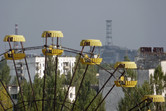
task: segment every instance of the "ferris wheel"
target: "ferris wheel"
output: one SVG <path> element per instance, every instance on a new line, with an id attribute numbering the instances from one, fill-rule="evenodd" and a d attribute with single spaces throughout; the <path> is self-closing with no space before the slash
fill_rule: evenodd
<path id="1" fill-rule="evenodd" d="M 68 93 L 72 84 L 78 68 L 79 63 L 86 65 L 85 69 L 83 73 L 82 78 L 80 78 L 80 84 L 77 90 L 75 99 L 71 104 L 71 108 L 67 109 L 70 111 L 74 111 L 74 108 L 77 107 L 76 101 L 78 100 L 78 97 L 89 66 L 91 65 L 95 65 L 110 74 L 110 75 L 102 86 L 91 100 L 85 107 L 82 111 L 88 111 L 90 106 L 91 106 L 94 101 L 99 95 L 108 83 L 112 77 L 113 78 L 115 79 L 114 83 L 111 88 L 110 88 L 106 94 L 98 104 L 94 111 L 97 111 L 101 105 L 111 92 L 112 91 L 114 87 L 120 87 L 124 89 L 125 92 L 128 87 L 135 89 L 134 88 L 137 84 L 137 80 L 128 80 L 128 77 L 126 76 L 127 70 L 131 69 L 132 70 L 137 69 L 137 65 L 133 62 L 128 62 L 124 61 L 120 62 L 117 62 L 114 67 L 110 67 L 110 69 L 114 71 L 110 73 L 110 70 L 106 69 L 100 65 L 103 61 L 100 57 L 100 53 L 95 53 L 95 48 L 100 46 L 101 48 L 102 44 L 100 40 L 92 39 L 83 40 L 80 42 L 80 46 L 82 47 L 81 51 L 70 48 L 64 47 L 60 42 L 63 37 L 63 33 L 60 31 L 50 30 L 52 31 L 44 31 L 42 34 L 42 38 L 44 38 L 45 42 L 46 43 L 42 46 L 28 47 L 24 48 L 22 43 L 26 41 L 23 35 L 6 35 L 4 38 L 4 42 L 8 42 L 9 46 L 9 50 L 1 54 L 0 55 L 5 57 L 1 61 L 5 60 L 9 60 L 13 61 L 14 66 L 17 79 L 18 85 L 20 89 L 21 98 L 21 102 L 17 104 L 15 104 L 15 103 L 11 97 L 4 83 L 0 80 L 1 84 L 10 98 L 10 99 L 13 104 L 13 108 L 18 109 L 17 105 L 22 103 L 24 111 L 26 111 L 26 106 L 23 93 L 21 84 L 17 70 L 16 65 L 16 61 L 19 60 L 24 59 L 30 83 L 31 91 L 36 110 L 36 111 L 40 111 L 39 110 L 37 103 L 38 101 L 42 101 L 42 111 L 45 111 L 45 102 L 50 102 L 53 100 L 53 110 L 55 111 L 56 105 L 58 103 L 57 94 L 57 89 L 58 61 L 58 57 L 62 55 L 64 51 L 66 51 L 77 54 L 79 55 L 76 63 L 74 69 L 72 76 L 67 88 L 65 95 L 64 100 L 61 101 L 61 106 L 60 110 L 63 111 L 63 108 L 66 107 L 65 105 L 67 101 Z M 45 57 L 45 67 L 43 79 L 42 96 L 42 100 L 37 100 L 35 94 L 34 89 L 31 78 L 30 70 L 28 65 L 25 51 L 31 50 L 35 50 L 38 49 L 42 49 L 42 52 Z M 55 58 L 55 68 L 56 70 L 54 76 L 55 76 L 54 87 L 54 97 L 50 101 L 48 100 L 46 101 L 46 95 L 45 91 L 46 87 L 47 72 L 48 68 L 47 66 L 48 62 L 48 56 L 54 56 Z M 156 102 L 165 102 L 164 97 L 161 95 L 143 95 L 139 96 L 142 97 L 142 101 L 133 102 L 135 102 L 135 106 L 134 107 L 129 110 L 131 111 L 137 109 L 140 111 L 151 103 Z M 4 111 L 5 111 L 9 110 L 5 108 L 0 100 L 0 105 L 1 105 Z M 119 77 L 116 77 L 115 74 L 117 72 L 121 73 Z M 89 52 L 85 52 L 84 50 L 85 48 L 89 48 Z M 141 107 L 142 103 L 146 103 L 147 104 Z M 13 44 L 17 41 L 17 46 Z M 19 42 L 21 48 L 18 48 Z M 132 96 L 129 93 L 128 96 Z"/>

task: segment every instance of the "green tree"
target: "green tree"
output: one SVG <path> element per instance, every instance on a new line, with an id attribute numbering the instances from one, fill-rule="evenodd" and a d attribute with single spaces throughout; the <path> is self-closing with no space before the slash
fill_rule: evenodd
<path id="1" fill-rule="evenodd" d="M 119 111 L 123 111 L 126 110 L 126 111 L 135 106 L 137 101 L 140 102 L 141 102 L 142 97 L 140 97 L 140 95 L 144 96 L 145 95 L 150 95 L 154 94 L 154 91 L 157 95 L 161 95 L 164 90 L 166 81 L 166 77 L 162 71 L 162 70 L 161 66 L 158 66 L 155 70 L 154 75 L 151 75 L 150 80 L 150 82 L 146 82 L 145 80 L 145 82 L 142 86 L 138 86 L 134 88 L 129 88 L 125 90 L 127 91 L 124 91 L 125 95 L 125 96 L 119 103 Z M 164 111 L 165 107 L 165 103 L 154 103 L 149 106 L 149 107 L 151 110 L 158 111 Z M 132 73 L 131 75 L 129 71 L 129 74 L 131 77 Z M 137 92 L 136 94 L 135 92 L 135 88 Z M 130 93 L 130 97 L 129 95 Z M 145 108 L 144 110 L 146 110 Z"/>
<path id="2" fill-rule="evenodd" d="M 12 105 L 12 103 L 9 96 L 8 95 L 6 91 L 2 86 L 1 84 L 0 87 L 0 102 L 2 103 L 3 107 L 2 107 L 0 104 L 0 111 L 3 111 L 3 108 L 4 107 L 6 111 L 8 108 L 8 111 L 12 111 L 13 110 Z"/>
<path id="3" fill-rule="evenodd" d="M 7 61 L 6 60 L 0 63 L 0 78 L 4 83 L 4 84 L 8 85 L 10 81 L 11 77 L 10 74 L 10 70 L 7 64 Z"/>
<path id="4" fill-rule="evenodd" d="M 146 80 L 142 86 L 130 87 L 132 88 L 128 87 L 130 88 L 123 88 L 124 96 L 124 98 L 122 98 L 118 105 L 118 110 L 121 111 L 127 111 L 134 107 L 136 105 L 140 103 L 138 102 L 141 102 L 144 95 L 151 94 L 151 90 L 150 85 Z M 133 70 L 127 70 L 127 73 L 124 75 L 131 78 L 131 80 L 135 80 L 137 79 L 136 72 Z M 127 56 L 125 60 L 130 61 L 127 58 Z M 137 108 L 138 110 L 138 107 Z"/>
<path id="5" fill-rule="evenodd" d="M 81 111 L 86 107 L 96 94 L 96 92 L 91 86 L 98 84 L 98 79 L 96 77 L 97 70 L 96 66 L 92 65 L 89 65 L 88 70 L 87 70 L 83 84 L 80 90 L 80 91 L 77 102 L 76 103 L 77 105 L 74 110 L 77 111 Z M 86 65 L 80 63 L 78 67 L 78 70 L 76 72 L 76 76 L 74 80 L 73 85 L 76 86 L 76 93 L 77 91 L 79 86 L 82 78 L 82 76 L 85 70 L 86 66 Z M 89 108 L 90 111 L 95 109 L 99 103 L 102 97 L 101 93 L 95 100 Z M 98 110 L 99 111 L 104 111 L 105 109 L 105 104 L 103 103 Z"/>
<path id="6" fill-rule="evenodd" d="M 49 111 L 53 110 L 53 105 L 54 93 L 55 75 L 55 63 L 54 58 L 50 57 L 48 57 L 46 78 L 45 89 L 45 109 L 47 109 Z M 31 111 L 36 111 L 36 109 L 35 105 L 33 101 L 32 90 L 30 86 L 30 83 L 26 81 L 23 81 L 21 85 L 22 85 L 23 94 L 24 96 L 24 100 L 26 104 L 26 110 Z M 38 100 L 37 102 L 38 110 L 40 111 L 42 110 L 42 106 L 43 88 L 43 79 L 45 78 L 39 78 L 37 74 L 34 79 L 33 85 L 35 97 L 36 100 Z M 63 88 L 65 84 L 65 77 L 64 75 L 60 76 L 60 74 L 58 70 L 57 81 L 57 87 L 56 85 L 57 91 L 57 100 L 56 111 L 58 111 L 60 110 L 61 102 L 64 97 L 64 88 Z M 19 93 L 19 102 L 17 103 L 21 103 L 22 101 L 21 96 Z M 18 110 L 22 111 L 24 109 L 22 108 Z M 22 104 L 20 104 L 19 107 L 22 107 Z"/>
<path id="7" fill-rule="evenodd" d="M 6 60 L 0 63 L 0 79 L 3 83 L 3 84 L 7 86 L 9 84 L 11 77 L 9 74 L 10 74 L 10 70 L 8 66 L 7 65 L 7 61 Z M 3 87 L 1 83 L 0 84 L 0 100 L 5 109 L 10 108 L 9 111 L 12 111 L 12 108 L 9 107 L 12 107 L 12 104 L 10 99 L 6 91 Z M 3 109 L 1 105 L 0 107 L 0 111 L 3 111 Z"/>
<path id="8" fill-rule="evenodd" d="M 150 78 L 151 88 L 153 92 L 153 94 L 156 93 L 156 95 L 162 95 L 162 93 L 163 93 L 166 86 L 166 75 L 163 73 L 162 68 L 160 65 L 158 66 L 157 66 L 154 72 L 154 75 L 151 74 Z M 164 108 L 164 103 L 155 103 L 154 105 L 154 109 L 158 111 L 164 111 L 165 107 Z"/>
<path id="9" fill-rule="evenodd" d="M 121 111 L 127 111 L 134 107 L 136 105 L 140 103 L 138 102 L 141 102 L 144 95 L 148 95 L 151 94 L 151 89 L 149 83 L 145 81 L 143 85 L 141 86 L 137 86 L 134 88 L 125 88 L 124 93 L 125 94 L 124 98 L 122 98 L 118 105 L 118 110 Z M 145 109 L 140 110 L 142 111 L 147 111 L 146 107 Z M 142 104 L 140 107 L 143 105 L 144 105 L 146 104 Z M 135 110 L 139 108 L 138 106 Z"/>
<path id="10" fill-rule="evenodd" d="M 98 79 L 96 77 L 97 70 L 95 66 L 89 66 L 89 68 L 86 74 L 85 81 L 84 79 L 83 85 L 80 91 L 80 94 L 76 103 L 75 111 L 82 111 L 85 107 L 96 94 L 96 91 L 90 87 L 93 85 L 95 85 L 98 83 Z M 45 98 L 46 100 L 45 105 L 45 109 L 49 110 L 47 111 L 52 111 L 53 109 L 54 90 L 55 78 L 55 64 L 54 58 L 50 57 L 49 56 L 47 64 L 48 63 L 46 79 L 46 83 L 45 94 L 46 94 Z M 57 87 L 56 85 L 57 91 L 57 100 L 56 111 L 59 111 L 63 102 L 66 91 L 66 86 L 70 84 L 69 83 L 71 79 L 71 74 L 68 74 L 66 77 L 63 73 L 61 76 L 58 70 L 57 81 Z M 23 92 L 25 101 L 27 101 L 26 105 L 26 109 L 29 111 L 36 111 L 34 102 L 32 102 L 33 100 L 32 93 L 31 95 L 31 90 L 29 82 L 24 81 L 22 84 Z M 39 78 L 36 74 L 33 84 L 34 90 L 35 95 L 37 100 L 41 100 L 42 98 L 43 92 L 43 78 Z M 72 86 L 75 86 L 76 88 L 76 93 L 77 91 L 82 78 L 82 75 L 84 72 L 86 65 L 83 65 L 80 63 L 76 72 L 76 75 L 73 82 Z M 100 94 L 93 103 L 89 110 L 91 110 L 95 108 L 98 104 L 102 97 Z M 66 111 L 72 107 L 72 102 L 68 99 L 67 99 L 64 106 L 63 110 Z M 42 105 L 42 101 L 38 101 L 37 103 L 39 111 L 41 111 Z M 104 106 L 104 102 L 99 109 L 98 111 L 103 111 L 105 110 Z M 19 102 L 21 102 L 21 99 L 19 95 Z"/>
<path id="11" fill-rule="evenodd" d="M 163 93 L 164 89 L 166 86 L 165 82 L 166 82 L 165 80 L 166 76 L 165 74 L 164 76 L 164 72 L 163 74 L 162 69 L 160 65 L 155 69 L 154 74 L 154 76 L 151 74 L 150 80 L 151 86 L 154 91 L 154 93 L 155 91 L 157 95 L 161 95 Z"/>

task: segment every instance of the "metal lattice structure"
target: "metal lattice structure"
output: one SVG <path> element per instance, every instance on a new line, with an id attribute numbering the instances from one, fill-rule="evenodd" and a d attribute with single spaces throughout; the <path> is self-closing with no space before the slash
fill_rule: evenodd
<path id="1" fill-rule="evenodd" d="M 115 66 L 115 68 L 111 67 L 109 68 L 115 71 L 111 72 L 100 65 L 102 58 L 98 57 L 100 56 L 94 54 L 95 47 L 102 46 L 102 43 L 98 40 L 90 39 L 86 40 L 82 40 L 80 44 L 82 47 L 81 51 L 69 48 L 63 46 L 59 43 L 59 39 L 63 37 L 63 33 L 60 31 L 44 31 L 42 35 L 42 36 L 45 40 L 45 44 L 42 46 L 28 47 L 24 48 L 22 43 L 26 41 L 25 40 L 24 36 L 20 35 L 9 35 L 5 36 L 4 41 L 9 43 L 9 50 L 1 54 L 0 53 L 0 57 L 4 55 L 5 59 L 3 59 L 0 61 L 7 60 L 12 60 L 14 65 L 18 84 L 19 88 L 20 86 L 21 102 L 17 104 L 15 104 L 9 93 L 1 79 L 0 82 L 10 98 L 10 99 L 13 104 L 13 108 L 16 110 L 20 108 L 18 104 L 22 104 L 23 106 L 24 111 L 26 111 L 26 106 L 27 101 L 25 101 L 23 96 L 24 96 L 22 92 L 22 88 L 18 74 L 16 67 L 16 60 L 24 59 L 25 60 L 25 64 L 28 72 L 28 77 L 29 77 L 32 96 L 33 100 L 32 101 L 35 105 L 35 107 L 36 111 L 40 110 L 39 109 L 37 103 L 37 102 L 42 101 L 42 111 L 46 111 L 45 107 L 45 102 L 52 102 L 53 100 L 53 110 L 55 111 L 56 109 L 57 104 L 61 104 L 61 111 L 63 111 L 64 106 L 65 107 L 70 111 L 74 111 L 74 107 L 78 106 L 77 105 L 76 102 L 78 98 L 80 91 L 87 72 L 89 65 L 95 65 L 109 73 L 110 75 L 109 77 L 93 98 L 83 110 L 83 111 L 87 111 L 94 101 L 97 98 L 104 88 L 108 83 L 111 78 L 115 78 L 116 80 L 114 84 L 107 93 L 102 99 L 94 110 L 95 111 L 99 110 L 98 109 L 113 89 L 115 86 L 121 87 L 125 90 L 124 86 L 125 87 L 135 87 L 137 81 L 129 81 L 125 80 L 125 77 L 126 69 L 132 68 L 131 69 L 136 68 L 136 64 L 132 62 L 118 62 Z M 63 52 L 64 51 L 74 53 L 79 55 L 78 60 L 76 63 L 71 79 L 71 80 L 67 88 L 64 99 L 61 103 L 58 103 L 57 98 L 57 86 L 58 62 L 58 58 Z M 42 49 L 42 51 L 45 56 L 45 67 L 43 83 L 43 88 L 42 92 L 43 92 L 42 98 L 41 100 L 37 100 L 34 92 L 34 88 L 32 84 L 31 76 L 28 65 L 26 57 L 25 51 L 31 50 L 35 50 L 38 49 Z M 46 95 L 45 90 L 46 89 L 45 85 L 47 76 L 46 77 L 48 68 L 47 66 L 48 62 L 48 56 L 56 56 L 55 59 L 56 64 L 54 87 L 54 96 L 52 99 L 48 99 L 50 100 L 45 99 Z M 74 76 L 75 78 L 76 71 L 78 68 L 78 64 L 81 63 L 86 65 L 81 81 L 76 94 L 76 97 L 73 103 L 71 103 L 72 105 L 71 109 L 66 106 L 65 105 L 69 90 L 73 82 Z M 145 102 L 148 102 L 145 107 L 147 106 L 152 102 L 164 102 L 163 98 L 158 96 L 150 96 L 150 95 L 144 97 L 143 101 L 139 102 L 136 102 L 136 106 L 130 109 L 132 110 L 129 111 L 136 109 L 134 108 L 138 108 L 141 111 L 144 107 L 140 107 L 140 103 L 141 104 Z M 13 47 L 12 48 L 11 42 L 15 43 L 16 42 L 20 42 L 21 48 Z M 84 47 L 90 47 L 90 51 L 88 52 L 84 52 Z M 5 108 L 0 100 L 0 105 L 1 105 L 4 111 L 5 111 L 9 110 Z M 118 78 L 116 77 L 115 76 L 115 72 L 118 72 L 117 71 L 121 74 Z M 50 37 L 52 44 L 48 44 L 48 40 Z M 56 42 L 54 42 L 55 37 L 56 38 Z M 109 23 L 113 21 L 108 21 Z M 110 39 L 110 35 L 108 38 Z M 130 94 L 127 95 L 130 96 Z"/>

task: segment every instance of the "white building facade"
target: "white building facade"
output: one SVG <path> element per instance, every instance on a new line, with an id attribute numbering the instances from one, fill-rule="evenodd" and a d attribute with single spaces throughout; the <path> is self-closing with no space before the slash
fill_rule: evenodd
<path id="1" fill-rule="evenodd" d="M 137 72 L 138 73 L 137 77 L 138 81 L 137 79 L 138 83 L 136 84 L 141 85 L 145 82 L 143 81 L 148 81 L 149 83 L 150 80 L 151 74 L 153 78 L 154 74 L 155 68 L 152 69 L 138 69 Z M 162 69 L 162 71 L 164 74 L 165 76 L 166 72 L 166 61 L 162 61 L 157 65 L 160 65 Z M 164 97 L 166 94 L 166 87 L 162 94 Z M 154 90 L 154 95 L 156 95 L 156 93 Z"/>
<path id="2" fill-rule="evenodd" d="M 33 56 L 29 56 L 31 57 L 27 57 L 27 61 L 31 78 L 32 82 L 34 81 L 34 78 L 37 73 L 38 77 L 42 78 L 44 76 L 45 62 L 45 57 Z M 72 68 L 73 70 L 76 60 L 76 58 L 74 57 L 58 57 L 58 70 L 60 71 L 60 75 L 65 74 L 65 75 L 70 74 L 72 75 L 73 71 Z M 16 60 L 15 63 L 16 61 L 16 67 L 18 74 L 20 80 L 27 79 L 25 80 L 29 81 L 29 78 L 27 70 L 24 59 L 20 60 Z M 11 81 L 13 81 L 16 76 L 15 68 L 13 64 L 13 61 L 7 61 L 7 65 L 8 65 L 10 69 Z M 68 93 L 68 97 L 71 102 L 75 100 L 75 86 L 71 86 Z M 11 95 L 16 102 L 17 102 L 17 97 L 16 99 L 17 93 L 17 92 L 12 90 L 16 90 L 12 88 L 14 88 L 15 87 L 10 87 L 8 88 Z"/>
<path id="3" fill-rule="evenodd" d="M 10 94 L 12 99 L 15 104 L 17 104 L 18 100 L 18 94 L 20 90 L 21 89 L 17 86 L 9 86 L 7 87 L 9 94 Z"/>
<path id="4" fill-rule="evenodd" d="M 60 71 L 60 75 L 63 74 L 67 75 L 68 73 L 72 75 L 73 73 L 73 69 L 75 65 L 76 59 L 75 57 L 59 57 L 58 60 L 58 70 Z"/>
<path id="5" fill-rule="evenodd" d="M 33 56 L 31 57 L 27 57 L 27 61 L 29 69 L 31 76 L 32 81 L 34 80 L 34 76 L 37 74 L 41 79 L 44 75 L 45 63 L 45 57 Z M 58 70 L 60 71 L 60 75 L 65 74 L 65 75 L 70 74 L 72 75 L 73 71 L 72 68 L 73 70 L 76 60 L 76 58 L 74 57 L 58 57 Z M 16 60 L 15 63 L 16 61 L 16 67 L 18 74 L 21 80 L 22 79 L 26 79 L 28 82 L 29 80 L 28 74 L 24 59 L 20 60 Z M 15 69 L 13 63 L 13 61 L 7 61 L 7 65 L 9 66 L 10 70 L 10 74 L 12 78 L 12 81 L 16 75 Z"/>

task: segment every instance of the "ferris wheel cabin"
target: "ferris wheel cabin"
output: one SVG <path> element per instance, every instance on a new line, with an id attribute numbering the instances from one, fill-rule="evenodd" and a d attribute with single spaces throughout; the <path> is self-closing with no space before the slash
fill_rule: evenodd
<path id="1" fill-rule="evenodd" d="M 84 57 L 80 58 L 81 63 L 84 64 L 92 65 L 99 64 L 102 62 L 102 58 L 100 58 L 100 54 L 93 54 L 92 58 L 91 56 L 90 58 L 87 53 L 86 55 L 85 53 Z M 80 44 L 80 46 L 89 46 L 90 48 L 95 46 L 96 47 L 101 47 L 102 45 L 101 41 L 99 40 L 90 39 L 86 40 L 82 40 Z"/>
<path id="2" fill-rule="evenodd" d="M 6 35 L 4 39 L 4 42 L 8 42 L 10 47 L 10 51 L 4 54 L 5 59 L 8 60 L 19 60 L 25 58 L 26 55 L 24 55 L 26 54 L 21 51 L 19 51 L 17 50 L 18 46 L 18 43 L 16 46 L 15 43 L 21 42 L 25 42 L 25 39 L 23 35 Z M 12 48 L 12 44 L 13 42 L 13 46 Z"/>
<path id="3" fill-rule="evenodd" d="M 143 98 L 144 101 L 145 99 L 147 103 L 148 100 L 149 99 L 153 102 L 165 102 L 165 98 L 161 95 L 145 95 Z"/>
<path id="4" fill-rule="evenodd" d="M 118 87 L 135 87 L 137 83 L 137 81 L 128 81 L 126 77 L 125 76 L 121 76 L 120 80 L 114 81 L 115 85 Z M 137 67 L 135 63 L 136 62 L 128 62 L 125 61 L 121 62 L 117 62 L 114 67 L 117 68 L 121 63 L 121 66 L 124 66 L 119 68 L 131 69 L 136 69 Z"/>
<path id="5" fill-rule="evenodd" d="M 61 55 L 62 54 L 64 50 L 61 49 L 61 42 L 59 45 L 59 37 L 61 39 L 63 37 L 63 33 L 60 31 L 45 31 L 42 33 L 42 37 L 45 38 L 45 43 L 46 43 L 44 48 L 42 49 L 42 53 L 45 55 L 53 56 L 54 55 Z M 51 45 L 47 46 L 47 38 L 51 38 L 52 39 L 51 43 L 52 41 Z M 56 42 L 57 41 L 55 45 L 54 40 L 55 36 L 57 38 Z"/>

